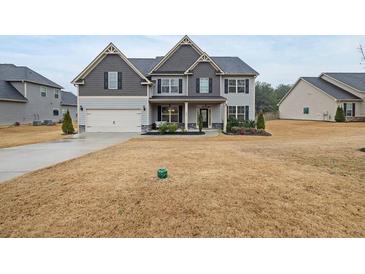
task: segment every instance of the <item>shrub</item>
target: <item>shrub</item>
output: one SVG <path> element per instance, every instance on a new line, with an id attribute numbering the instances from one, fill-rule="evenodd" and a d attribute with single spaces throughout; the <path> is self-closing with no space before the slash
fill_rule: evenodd
<path id="1" fill-rule="evenodd" d="M 336 111 L 335 117 L 335 121 L 337 122 L 345 122 L 345 115 L 343 110 L 339 105 Z"/>
<path id="2" fill-rule="evenodd" d="M 20 126 L 20 123 L 18 122 L 16 122 L 15 121 L 14 126 Z"/>
<path id="3" fill-rule="evenodd" d="M 175 131 L 178 129 L 178 125 L 175 123 L 172 123 L 168 124 L 168 131 L 171 133 L 177 132 Z"/>
<path id="4" fill-rule="evenodd" d="M 231 129 L 234 127 L 239 127 L 239 122 L 236 118 L 232 117 L 231 117 L 229 118 L 228 118 L 227 122 L 227 126 L 226 128 L 227 132 L 231 132 Z"/>
<path id="5" fill-rule="evenodd" d="M 199 132 L 202 132 L 203 124 L 203 118 L 201 113 L 199 113 L 198 118 L 198 124 Z"/>
<path id="6" fill-rule="evenodd" d="M 68 109 L 64 116 L 62 126 L 62 130 L 64 134 L 73 134 L 75 131 L 73 126 L 71 117 L 69 112 Z"/>
<path id="7" fill-rule="evenodd" d="M 265 121 L 264 116 L 262 112 L 260 112 L 258 116 L 257 123 L 257 129 L 265 129 Z"/>
<path id="8" fill-rule="evenodd" d="M 159 128 L 159 132 L 162 134 L 165 134 L 168 130 L 169 126 L 168 123 L 164 122 L 165 123 L 160 124 Z"/>
<path id="9" fill-rule="evenodd" d="M 245 120 L 243 123 L 243 127 L 246 128 L 256 128 L 256 122 L 253 120 Z"/>
<path id="10" fill-rule="evenodd" d="M 156 130 L 157 128 L 157 127 L 156 123 L 152 123 L 152 127 L 151 125 L 152 130 Z"/>

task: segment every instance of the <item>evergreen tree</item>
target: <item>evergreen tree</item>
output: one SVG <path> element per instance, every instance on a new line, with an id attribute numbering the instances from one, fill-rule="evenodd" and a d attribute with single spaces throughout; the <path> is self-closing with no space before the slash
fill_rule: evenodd
<path id="1" fill-rule="evenodd" d="M 265 129 L 265 121 L 264 116 L 262 112 L 260 112 L 258 116 L 257 123 L 257 129 Z"/>
<path id="2" fill-rule="evenodd" d="M 73 126 L 71 117 L 69 112 L 67 109 L 66 115 L 65 113 L 62 125 L 62 130 L 64 133 L 65 134 L 73 134 L 75 131 Z"/>
<path id="3" fill-rule="evenodd" d="M 345 115 L 343 110 L 342 107 L 338 106 L 336 112 L 335 117 L 335 121 L 338 122 L 345 122 Z"/>

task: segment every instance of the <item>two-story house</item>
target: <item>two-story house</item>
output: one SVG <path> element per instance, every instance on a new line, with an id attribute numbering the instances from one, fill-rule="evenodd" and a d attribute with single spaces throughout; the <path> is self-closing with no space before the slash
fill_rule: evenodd
<path id="1" fill-rule="evenodd" d="M 165 56 L 153 58 L 127 58 L 116 46 L 111 43 L 71 82 L 78 88 L 78 122 L 80 131 L 95 132 L 134 132 L 149 131 L 153 123 L 164 122 L 179 123 L 183 129 L 196 128 L 199 114 L 203 115 L 203 128 L 216 128 L 225 129 L 227 118 L 231 116 L 242 120 L 255 119 L 255 78 L 259 74 L 238 57 L 216 57 L 210 56 L 197 46 L 188 36 L 184 36 Z"/>
<path id="2" fill-rule="evenodd" d="M 27 123 L 31 123 L 36 120 L 50 120 L 57 122 L 62 119 L 61 109 L 60 108 L 61 96 L 60 91 L 62 87 L 54 82 L 25 66 L 18 66 L 11 64 L 0 64 L 0 125 L 8 125 L 13 124 L 16 122 L 24 124 Z"/>

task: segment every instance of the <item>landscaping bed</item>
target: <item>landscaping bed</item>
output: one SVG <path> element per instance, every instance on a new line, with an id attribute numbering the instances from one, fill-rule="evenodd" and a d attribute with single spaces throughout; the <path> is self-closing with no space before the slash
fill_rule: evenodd
<path id="1" fill-rule="evenodd" d="M 176 132 L 167 132 L 163 133 L 159 132 L 147 132 L 140 135 L 205 135 L 205 132 L 201 132 L 193 131 L 195 132 L 183 131 L 178 131 Z"/>
<path id="2" fill-rule="evenodd" d="M 272 134 L 271 133 L 266 131 L 263 129 L 250 128 L 238 127 L 232 127 L 230 132 L 225 133 L 225 134 L 230 135 L 247 135 L 264 136 L 272 136 Z"/>

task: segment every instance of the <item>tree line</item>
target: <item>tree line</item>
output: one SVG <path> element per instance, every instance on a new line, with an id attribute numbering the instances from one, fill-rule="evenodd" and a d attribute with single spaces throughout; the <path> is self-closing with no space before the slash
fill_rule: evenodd
<path id="1" fill-rule="evenodd" d="M 278 87 L 274 88 L 269 83 L 263 82 L 256 82 L 255 99 L 256 112 L 273 112 L 278 111 L 278 107 L 277 105 L 284 95 L 289 91 L 292 86 L 290 85 L 280 84 Z"/>

